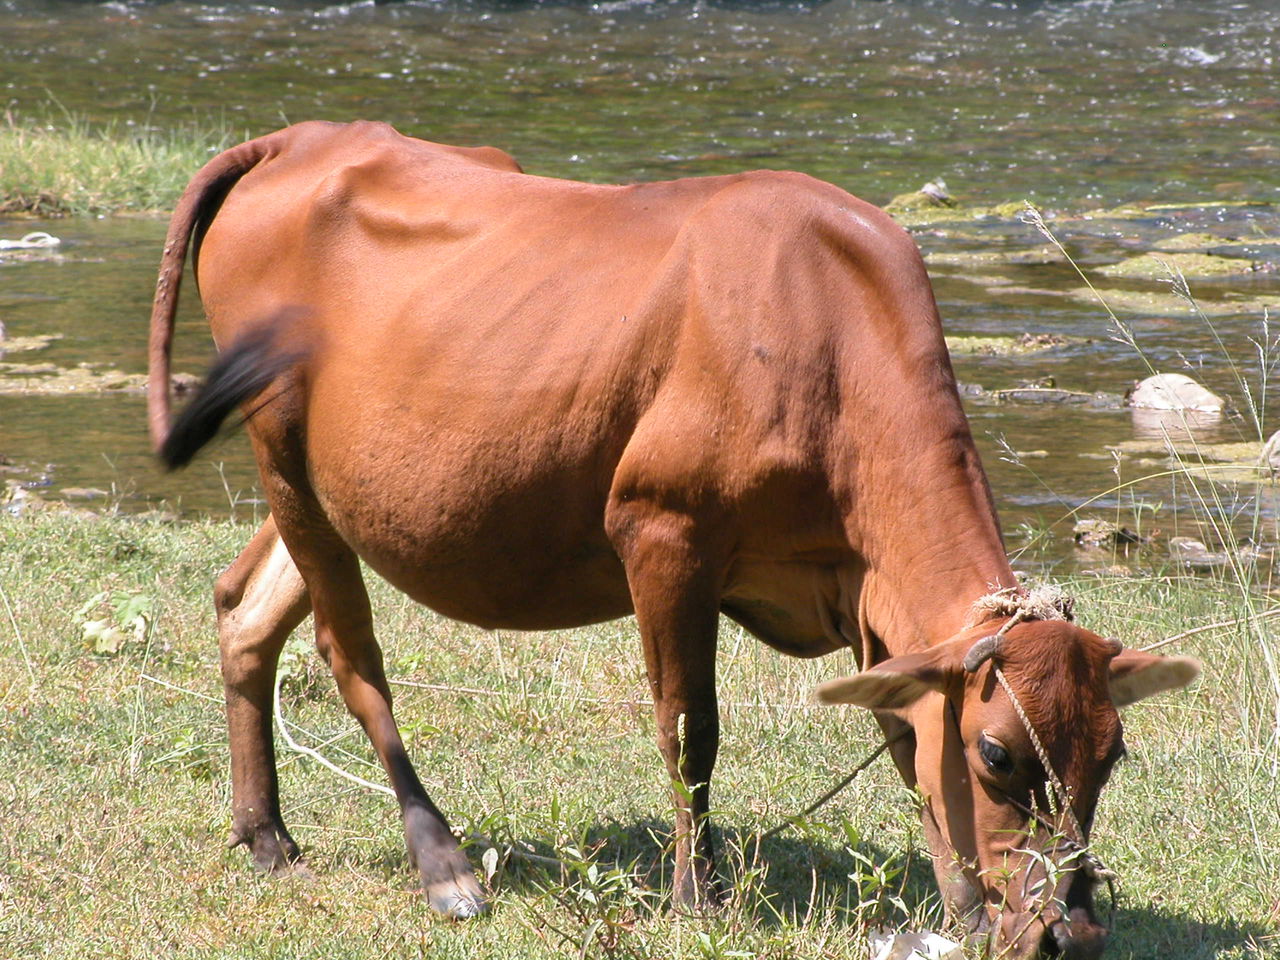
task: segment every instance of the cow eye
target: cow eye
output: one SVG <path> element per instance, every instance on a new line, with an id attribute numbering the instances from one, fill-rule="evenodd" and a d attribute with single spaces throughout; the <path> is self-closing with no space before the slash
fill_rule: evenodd
<path id="1" fill-rule="evenodd" d="M 991 772 L 1002 775 L 1010 774 L 1013 770 L 1013 764 L 1011 756 L 1003 746 L 983 734 L 978 741 L 978 752 L 984 763 Z"/>

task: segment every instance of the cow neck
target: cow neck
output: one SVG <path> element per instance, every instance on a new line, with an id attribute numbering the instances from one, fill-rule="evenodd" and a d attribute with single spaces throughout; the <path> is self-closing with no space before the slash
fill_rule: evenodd
<path id="1" fill-rule="evenodd" d="M 1018 586 L 1005 551 L 987 482 L 970 440 L 959 468 L 954 457 L 932 469 L 921 463 L 888 509 L 866 512 L 857 520 L 865 569 L 859 621 L 883 647 L 890 657 L 944 642 L 964 629 L 974 602 L 989 592 Z"/>

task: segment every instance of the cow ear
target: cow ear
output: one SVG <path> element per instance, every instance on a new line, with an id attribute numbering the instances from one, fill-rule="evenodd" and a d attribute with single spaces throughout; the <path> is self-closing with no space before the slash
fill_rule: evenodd
<path id="1" fill-rule="evenodd" d="M 1160 692 L 1184 687 L 1196 678 L 1201 671 L 1201 661 L 1191 657 L 1165 657 L 1136 650 L 1125 650 L 1110 661 L 1110 687 L 1112 701 L 1116 707 L 1123 707 Z"/>
<path id="2" fill-rule="evenodd" d="M 874 710 L 891 710 L 909 707 L 929 691 L 941 691 L 960 671 L 959 659 L 962 652 L 952 649 L 949 643 L 927 652 L 894 657 L 858 674 L 824 682 L 816 688 L 816 699 L 823 704 L 851 704 Z"/>

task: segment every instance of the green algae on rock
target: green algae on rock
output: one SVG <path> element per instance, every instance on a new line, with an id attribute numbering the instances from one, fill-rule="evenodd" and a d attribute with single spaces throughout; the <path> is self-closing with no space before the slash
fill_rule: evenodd
<path id="1" fill-rule="evenodd" d="M 1264 444 L 1259 441 L 1211 443 L 1169 438 L 1131 439 L 1107 446 L 1107 450 L 1133 460 L 1140 466 L 1156 465 L 1166 467 L 1192 479 L 1228 484 L 1276 482 L 1275 471 L 1266 458 Z"/>
<path id="2" fill-rule="evenodd" d="M 934 251 L 925 256 L 926 263 L 931 266 L 972 268 L 976 267 L 1014 265 L 1040 265 L 1065 262 L 1065 257 L 1055 245 L 1044 244 L 1038 246 L 1013 249 L 993 249 L 969 251 Z"/>
<path id="3" fill-rule="evenodd" d="M 1173 203 L 1126 203 L 1113 208 L 1096 208 L 1080 214 L 1079 219 L 1093 220 L 1100 219 L 1126 220 L 1153 219 L 1167 213 L 1217 210 L 1215 209 L 1269 208 L 1275 205 L 1272 201 L 1262 200 L 1223 201 L 1217 200 L 1204 200 Z"/>
<path id="4" fill-rule="evenodd" d="M 147 374 L 127 373 L 111 368 L 103 369 L 93 363 L 83 363 L 71 368 L 59 367 L 53 364 L 21 364 L 0 362 L 0 395 L 13 394 L 39 395 L 100 394 L 142 394 L 146 390 Z M 175 393 L 182 394 L 192 389 L 198 383 L 197 378 L 189 374 L 175 374 L 172 380 Z"/>
<path id="5" fill-rule="evenodd" d="M 53 342 L 62 338 L 62 334 L 45 334 L 40 335 L 0 338 L 0 358 L 9 353 L 40 350 L 46 348 Z"/>
<path id="6" fill-rule="evenodd" d="M 1060 294 L 1078 302 L 1099 304 L 1099 297 L 1110 309 L 1120 312 L 1148 314 L 1184 315 L 1198 313 L 1208 317 L 1238 316 L 1280 310 L 1280 296 L 1264 296 L 1249 298 L 1214 300 L 1199 299 L 1193 304 L 1178 294 L 1162 291 L 1144 291 L 1120 289 L 1093 290 L 1087 286 L 1064 291 L 1034 291 L 1048 296 Z M 1023 292 L 995 286 L 994 291 L 1002 293 Z"/>
<path id="7" fill-rule="evenodd" d="M 915 228 L 947 224 L 957 224 L 988 220 L 1016 221 L 1027 208 L 1022 200 L 989 206 L 912 206 L 905 201 L 895 207 L 895 202 L 911 195 L 900 195 L 884 208 L 904 228 Z"/>
<path id="8" fill-rule="evenodd" d="M 1201 463 L 1260 463 L 1264 445 L 1259 441 L 1217 442 L 1202 442 L 1191 439 L 1170 438 L 1138 438 L 1107 445 L 1106 449 L 1126 456 L 1145 457 L 1175 457 L 1182 461 Z"/>
<path id="9" fill-rule="evenodd" d="M 947 335 L 945 339 L 948 350 L 952 355 L 1013 357 L 1040 353 L 1072 344 L 1088 342 L 1081 338 L 1074 338 L 1051 334 L 1040 334 L 1024 333 L 1019 336 L 979 335 Z"/>
<path id="10" fill-rule="evenodd" d="M 1187 277 L 1203 278 L 1245 276 L 1263 269 L 1263 265 L 1245 258 L 1229 257 L 1191 252 L 1144 254 L 1113 264 L 1097 268 L 1097 272 L 1107 277 L 1162 280 L 1179 273 Z"/>

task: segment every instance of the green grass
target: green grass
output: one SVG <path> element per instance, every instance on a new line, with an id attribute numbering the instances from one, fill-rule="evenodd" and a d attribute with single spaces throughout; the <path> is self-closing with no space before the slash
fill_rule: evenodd
<path id="1" fill-rule="evenodd" d="M 864 756 L 876 741 L 866 715 L 808 704 L 813 685 L 851 666 L 841 655 L 811 662 L 783 658 L 726 624 L 720 665 L 725 735 L 713 793 L 734 899 L 713 918 L 674 917 L 665 908 L 670 800 L 653 733 L 634 625 L 630 620 L 558 634 L 488 633 L 443 620 L 371 580 L 389 672 L 397 684 L 397 713 L 420 774 L 456 826 L 491 837 L 501 854 L 513 845 L 564 859 L 564 868 L 500 856 L 491 915 L 464 925 L 436 920 L 415 893 L 394 803 L 280 746 L 285 814 L 316 875 L 312 881 L 258 877 L 241 850 L 225 850 L 230 792 L 209 584 L 252 532 L 230 521 L 186 524 L 49 513 L 0 520 L 0 956 L 95 957 L 745 957 L 864 958 L 867 925 L 937 926 L 938 902 L 910 796 L 884 758 L 802 826 L 755 847 L 752 839 L 806 804 Z M 1123 879 L 1109 958 L 1280 958 L 1280 748 L 1265 652 L 1275 653 L 1275 636 L 1247 623 L 1188 636 L 1175 649 L 1204 658 L 1206 674 L 1192 689 L 1135 705 L 1125 715 L 1130 754 L 1104 795 L 1095 834 L 1097 849 Z M 1135 646 L 1266 605 L 1266 599 L 1229 582 L 1155 576 L 1071 583 L 1083 623 Z M 296 738 L 352 772 L 382 782 L 381 772 L 305 638 L 292 645 L 282 700 Z M 105 620 L 117 633 L 86 637 L 84 623 Z M 486 844 L 470 851 L 479 867 Z"/>
<path id="2" fill-rule="evenodd" d="M 46 117 L 16 116 L 8 111 L 0 121 L 0 214 L 24 213 L 38 216 L 89 215 L 170 210 L 193 173 L 208 159 L 237 140 L 227 130 L 195 124 L 159 131 L 149 126 L 112 123 L 94 125 L 81 118 L 50 110 Z"/>

